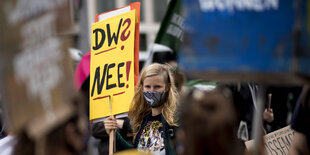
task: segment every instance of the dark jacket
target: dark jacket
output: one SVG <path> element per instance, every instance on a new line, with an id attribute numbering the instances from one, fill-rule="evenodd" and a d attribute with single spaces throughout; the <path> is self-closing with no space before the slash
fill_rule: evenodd
<path id="1" fill-rule="evenodd" d="M 301 94 L 297 102 L 297 104 L 295 108 L 294 113 L 292 117 L 291 124 L 291 128 L 298 132 L 299 132 L 305 135 L 307 143 L 308 149 L 310 149 L 310 90 L 308 90 L 305 95 L 305 97 L 301 96 L 304 94 Z"/>
<path id="2" fill-rule="evenodd" d="M 93 136 L 98 139 L 100 139 L 100 143 L 98 147 L 99 155 L 108 154 L 109 150 L 109 136 L 106 132 L 103 122 L 99 122 L 97 123 L 92 124 L 92 136 Z M 129 121 L 128 117 L 124 117 L 126 118 L 118 118 L 124 120 L 123 128 L 121 129 L 117 129 L 117 133 L 121 135 L 121 136 L 125 138 L 124 141 L 128 143 L 128 144 L 132 144 L 132 138 L 133 140 L 132 134 L 132 130 Z M 116 151 L 120 151 L 117 147 L 116 150 Z"/>

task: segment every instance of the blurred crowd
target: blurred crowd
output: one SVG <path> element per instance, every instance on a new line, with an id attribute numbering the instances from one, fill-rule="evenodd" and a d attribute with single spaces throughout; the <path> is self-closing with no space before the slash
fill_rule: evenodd
<path id="1" fill-rule="evenodd" d="M 128 111 L 124 115 L 110 116 L 93 120 L 90 116 L 90 76 L 90 62 L 91 52 L 84 53 L 73 48 L 69 49 L 69 54 L 65 52 L 70 45 L 70 39 L 63 37 L 80 28 L 70 22 L 72 7 L 79 8 L 84 1 L 65 1 L 61 0 L 47 1 L 30 0 L 26 1 L 0 1 L 0 6 L 4 8 L 0 17 L 1 23 L 0 27 L 1 35 L 0 42 L 1 46 L 0 59 L 0 90 L 0 155 L 69 155 L 144 154 L 167 155 L 227 155 L 278 154 L 305 155 L 310 154 L 310 91 L 309 78 L 306 78 L 302 85 L 283 85 L 254 81 L 217 80 L 209 81 L 205 79 L 194 79 L 178 66 L 176 48 L 165 53 L 165 48 L 158 52 L 152 51 L 147 62 L 153 62 L 141 67 L 138 84 L 136 83 Z M 276 55 L 286 55 L 283 51 L 291 51 L 285 45 L 287 40 L 294 43 L 293 60 L 302 51 L 298 45 L 303 40 L 299 31 L 303 20 L 296 18 L 293 34 L 294 40 L 276 31 L 283 40 L 275 47 Z M 170 25 L 163 24 L 171 34 L 176 34 L 181 41 L 190 33 L 181 30 L 185 27 L 183 17 L 168 9 L 166 19 L 171 12 L 172 21 Z M 241 6 L 247 1 L 234 0 L 227 4 L 237 3 L 242 7 L 232 7 L 247 13 L 250 9 L 260 9 L 254 6 L 264 3 L 277 6 L 280 2 L 258 1 L 249 1 L 246 10 Z M 184 42 L 200 43 L 204 48 L 210 48 L 213 55 L 219 40 L 216 35 L 202 41 L 185 38 Z M 116 45 L 123 16 L 121 18 L 117 33 L 110 34 L 110 25 L 106 24 L 108 31 L 106 37 L 103 29 L 95 29 L 101 32 L 101 47 L 107 36 L 109 45 L 114 41 Z M 220 11 L 221 1 L 200 1 L 193 2 L 194 6 L 199 5 L 210 8 L 213 4 Z M 100 67 L 98 67 L 98 84 L 102 87 L 107 77 L 106 86 L 112 74 L 108 71 L 100 78 Z M 203 32 L 200 26 L 205 24 L 200 20 L 204 18 L 194 7 L 189 7 L 197 15 L 199 30 L 189 26 L 198 33 Z M 122 34 L 122 40 L 129 37 L 131 19 L 127 18 L 122 25 L 129 24 Z M 139 53 L 139 38 L 139 27 L 135 27 L 134 46 Z M 260 34 L 256 39 L 260 44 L 269 46 L 268 38 Z M 133 23 L 139 26 L 140 14 L 140 9 L 133 7 L 136 11 Z M 118 64 L 118 79 L 127 77 L 119 73 L 119 69 L 126 63 Z M 242 39 L 242 46 L 248 46 L 250 38 Z M 181 2 L 170 0 L 171 8 Z M 295 9 L 302 6 L 301 1 L 296 0 Z M 229 9 L 219 16 L 224 17 L 231 13 Z M 237 16 L 230 19 L 239 19 L 244 27 L 243 20 Z M 298 70 L 293 62 L 292 72 Z M 213 24 L 214 30 L 220 25 L 226 24 Z M 99 40 L 91 39 L 97 45 Z M 300 12 L 293 12 L 299 17 Z M 185 47 L 190 52 L 195 50 Z M 284 14 L 293 16 L 291 12 Z M 177 46 L 181 43 L 172 43 Z M 284 58 L 281 63 L 286 63 Z M 153 7 L 147 4 L 147 8 Z M 115 47 L 100 53 L 109 51 Z M 191 59 L 191 61 L 203 62 Z M 284 134 L 288 136 L 279 137 Z"/>
<path id="2" fill-rule="evenodd" d="M 0 135 L 0 154 L 103 154 L 109 154 L 109 139 L 111 132 L 115 130 L 115 143 L 113 152 L 121 154 L 129 150 L 134 154 L 211 154 L 265 154 L 264 141 L 254 148 L 247 147 L 244 143 L 259 137 L 254 137 L 254 113 L 258 111 L 259 104 L 263 104 L 263 109 L 259 115 L 262 121 L 260 125 L 262 136 L 290 125 L 294 132 L 294 136 L 289 148 L 289 154 L 309 154 L 310 142 L 310 95 L 308 85 L 302 86 L 292 86 L 266 85 L 261 83 L 247 82 L 207 81 L 200 79 L 188 79 L 185 73 L 180 70 L 175 62 L 171 63 L 154 63 L 142 69 L 139 82 L 135 89 L 135 93 L 127 117 L 115 118 L 111 116 L 99 121 L 89 121 L 89 75 L 85 77 L 79 88 L 70 102 L 71 106 L 74 110 L 70 116 L 51 126 L 43 137 L 34 138 L 24 129 L 15 133 L 9 130 L 10 125 L 5 116 L 4 101 L 0 95 L 1 106 L 0 113 L 1 120 Z M 257 102 L 259 97 L 263 103 Z"/>

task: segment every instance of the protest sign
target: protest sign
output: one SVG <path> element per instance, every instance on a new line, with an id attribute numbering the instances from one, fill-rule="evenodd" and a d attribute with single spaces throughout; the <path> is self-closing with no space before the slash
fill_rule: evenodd
<path id="1" fill-rule="evenodd" d="M 1 43 L 0 50 L 2 52 L 7 50 L 18 52 L 22 48 L 41 41 L 48 37 L 54 36 L 66 33 L 72 30 L 73 20 L 71 14 L 71 4 L 69 0 L 64 0 L 60 1 L 54 0 L 28 0 L 26 4 L 23 0 L 4 0 L 6 1 L 0 1 L 1 10 L 0 19 L 1 23 L 0 30 L 1 33 L 0 38 Z M 9 53 L 13 52 L 6 52 Z"/>
<path id="2" fill-rule="evenodd" d="M 0 15 L 1 25 L 0 30 L 2 34 L 0 37 L 0 55 L 2 63 L 4 66 L 0 74 L 3 84 L 0 84 L 3 88 L 4 106 L 8 116 L 9 130 L 16 133 L 24 129 L 30 136 L 39 137 L 53 128 L 57 124 L 69 117 L 72 113 L 72 108 L 67 104 L 71 98 L 72 87 L 71 83 L 72 79 L 71 73 L 73 68 L 67 51 L 70 40 L 60 37 L 59 35 L 70 29 L 72 25 L 70 9 L 70 1 L 66 0 L 62 1 L 53 0 L 49 1 L 45 0 L 41 1 L 35 0 L 30 0 L 26 3 L 22 0 L 5 0 L 0 2 L 2 8 Z"/>
<path id="3" fill-rule="evenodd" d="M 112 115 L 128 112 L 130 103 L 134 94 L 134 64 L 135 30 L 136 11 L 133 10 L 128 12 L 102 20 L 93 24 L 92 27 L 91 60 L 90 75 L 90 120 L 96 119 Z"/>
<path id="4" fill-rule="evenodd" d="M 306 78 L 310 76 L 310 52 L 308 44 L 310 36 L 309 29 L 309 8 L 307 8 L 308 3 L 306 0 L 294 1 L 266 0 L 249 1 L 231 0 L 225 0 L 221 1 L 213 0 L 185 0 L 182 3 L 186 16 L 184 20 L 184 43 L 180 49 L 179 61 L 179 65 L 187 74 L 191 78 L 201 78 L 207 80 L 248 81 L 252 81 L 281 84 L 300 84 L 310 81 Z"/>
<path id="5" fill-rule="evenodd" d="M 281 154 L 288 154 L 290 146 L 292 142 L 294 134 L 294 131 L 289 127 L 291 126 L 286 126 L 288 127 L 285 127 L 276 131 L 270 133 L 264 136 L 265 144 L 265 150 L 266 154 L 270 155 Z M 245 143 L 247 149 L 251 149 L 253 146 L 254 140 L 250 140 Z"/>
<path id="6" fill-rule="evenodd" d="M 98 14 L 96 14 L 95 21 L 97 22 L 114 16 L 117 15 L 127 12 L 131 10 L 136 10 L 135 25 L 135 33 L 134 38 L 135 36 L 134 51 L 134 81 L 135 87 L 138 83 L 139 77 L 139 35 L 140 17 L 140 2 L 134 2 L 127 6 L 113 10 L 104 13 Z"/>
<path id="7" fill-rule="evenodd" d="M 108 18 L 127 12 L 131 10 L 136 10 L 135 30 L 135 45 L 134 50 L 135 48 L 134 59 L 134 77 L 135 85 L 137 85 L 139 77 L 139 28 L 140 8 L 140 2 L 134 2 L 127 6 L 110 11 L 99 14 L 96 14 L 95 21 L 96 22 L 101 21 Z M 86 78 L 89 77 L 90 71 L 89 73 L 90 65 L 90 51 L 84 55 L 77 68 L 75 72 L 75 80 L 76 88 L 79 89 L 83 83 L 84 83 Z M 95 120 L 98 121 L 100 120 Z"/>

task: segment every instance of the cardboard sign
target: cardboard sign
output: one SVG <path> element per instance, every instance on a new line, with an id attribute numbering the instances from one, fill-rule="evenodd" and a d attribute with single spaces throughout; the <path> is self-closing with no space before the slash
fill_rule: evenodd
<path id="1" fill-rule="evenodd" d="M 42 1 L 30 0 L 26 3 L 22 0 L 5 0 L 0 2 L 2 9 L 0 9 L 0 18 L 1 22 L 0 31 L 2 35 L 0 37 L 0 45 L 5 45 L 0 47 L 0 60 L 4 66 L 0 74 L 1 78 L 0 85 L 3 91 L 4 107 L 8 117 L 9 126 L 9 130 L 15 133 L 25 129 L 28 134 L 33 137 L 40 137 L 49 130 L 72 114 L 72 110 L 68 103 L 72 95 L 72 74 L 73 66 L 70 60 L 68 50 L 69 39 L 62 38 L 57 35 L 71 28 L 72 24 L 70 16 L 70 3 L 68 0 L 60 1 L 53 0 L 49 1 Z"/>
<path id="2" fill-rule="evenodd" d="M 136 14 L 134 10 L 97 22 L 92 25 L 91 61 L 90 78 L 90 120 L 91 120 L 121 113 L 128 112 L 130 103 L 134 94 L 134 56 L 135 34 L 135 24 Z"/>
<path id="3" fill-rule="evenodd" d="M 5 60 L 7 67 L 5 77 L 5 94 L 7 97 L 7 107 L 9 112 L 10 124 L 10 129 L 16 131 L 22 128 L 30 122 L 36 122 L 39 124 L 45 124 L 54 123 L 57 121 L 58 110 L 62 110 L 62 107 L 67 105 L 68 100 L 72 94 L 70 93 L 70 88 L 72 88 L 71 81 L 71 74 L 72 70 L 70 60 L 68 55 L 66 42 L 59 38 L 50 38 L 30 47 L 26 47 L 22 50 L 12 59 Z M 32 126 L 36 128 L 36 125 Z"/>
<path id="4" fill-rule="evenodd" d="M 286 126 L 288 127 L 285 127 L 276 131 L 270 133 L 264 136 L 265 144 L 265 150 L 266 154 L 270 155 L 283 154 L 288 154 L 290 146 L 292 142 L 294 134 L 294 131 L 289 127 L 291 126 Z M 251 149 L 253 146 L 254 140 L 250 140 L 245 143 L 247 149 Z"/>
<path id="5" fill-rule="evenodd" d="M 67 33 L 72 30 L 73 23 L 73 19 L 71 15 L 71 4 L 69 0 L 64 0 L 60 1 L 56 0 L 44 0 L 40 1 L 36 0 L 27 0 L 26 4 L 24 0 L 4 0 L 0 2 L 0 19 L 1 23 L 0 30 L 1 33 L 0 38 L 0 51 L 12 51 L 7 53 L 12 53 L 13 51 L 17 52 L 22 48 L 26 46 L 30 46 L 43 40 L 49 37 Z"/>

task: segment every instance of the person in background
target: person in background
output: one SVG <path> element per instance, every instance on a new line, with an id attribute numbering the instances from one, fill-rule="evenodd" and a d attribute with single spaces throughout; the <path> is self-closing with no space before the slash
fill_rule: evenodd
<path id="1" fill-rule="evenodd" d="M 233 102 L 237 111 L 237 119 L 239 123 L 238 134 L 237 132 L 238 138 L 239 138 L 244 141 L 247 141 L 253 139 L 252 134 L 252 123 L 254 115 L 254 113 L 257 109 L 257 105 L 256 100 L 258 91 L 258 87 L 256 84 L 248 82 L 249 83 L 228 83 L 230 84 L 219 82 L 216 87 L 228 88 L 231 90 L 233 98 Z M 274 117 L 273 111 L 274 110 L 265 108 L 263 113 L 262 116 L 265 122 L 270 123 L 273 121 Z"/>
<path id="2" fill-rule="evenodd" d="M 128 145 L 116 131 L 116 146 L 123 149 L 136 148 L 142 152 L 150 152 L 156 154 L 175 154 L 174 143 L 175 131 L 178 124 L 175 115 L 177 104 L 177 100 L 178 94 L 176 90 L 174 80 L 168 66 L 161 64 L 155 63 L 144 68 L 141 74 L 137 89 L 135 94 L 128 114 L 133 131 L 134 137 L 134 145 Z M 117 120 L 110 117 L 104 121 L 105 128 L 108 134 L 113 130 L 117 129 Z"/>
<path id="3" fill-rule="evenodd" d="M 310 95 L 309 86 L 305 86 L 297 102 L 297 104 L 292 118 L 291 127 L 294 131 L 294 135 L 290 149 L 289 154 L 292 155 L 303 155 L 310 154 Z"/>
<path id="4" fill-rule="evenodd" d="M 298 86 L 275 85 L 268 85 L 266 89 L 266 101 L 269 101 L 268 96 L 270 95 L 271 100 L 271 104 L 270 106 L 274 115 L 274 119 L 269 124 L 268 121 L 265 121 L 266 132 L 269 133 L 280 129 L 289 125 L 291 121 L 292 114 L 297 101 L 298 97 L 301 93 L 302 87 Z"/>

